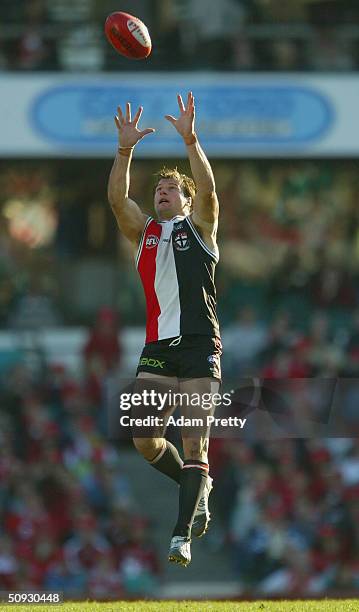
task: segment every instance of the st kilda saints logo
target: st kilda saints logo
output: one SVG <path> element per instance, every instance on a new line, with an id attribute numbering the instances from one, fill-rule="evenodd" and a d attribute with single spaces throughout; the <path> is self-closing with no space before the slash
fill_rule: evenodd
<path id="1" fill-rule="evenodd" d="M 146 249 L 151 249 L 157 246 L 159 242 L 159 238 L 157 236 L 153 235 L 148 235 L 146 239 L 145 244 Z"/>
<path id="2" fill-rule="evenodd" d="M 174 247 L 179 251 L 185 251 L 189 249 L 190 247 L 190 241 L 188 237 L 188 235 L 186 231 L 179 231 L 174 235 L 173 239 Z"/>

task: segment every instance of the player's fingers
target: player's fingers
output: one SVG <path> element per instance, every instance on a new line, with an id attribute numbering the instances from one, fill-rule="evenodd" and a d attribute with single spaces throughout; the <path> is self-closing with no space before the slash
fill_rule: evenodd
<path id="1" fill-rule="evenodd" d="M 122 127 L 118 116 L 115 116 L 114 118 L 117 129 L 119 129 L 120 131 L 121 127 Z"/>
<path id="2" fill-rule="evenodd" d="M 178 94 L 177 97 L 177 99 L 180 111 L 183 113 L 185 112 L 185 109 L 182 98 L 180 94 Z"/>
<path id="3" fill-rule="evenodd" d="M 187 110 L 190 111 L 194 108 L 194 97 L 192 92 L 189 92 L 187 102 Z"/>
<path id="4" fill-rule="evenodd" d="M 129 102 L 127 102 L 126 105 L 126 120 L 127 122 L 131 122 L 131 106 Z"/>
<path id="5" fill-rule="evenodd" d="M 143 111 L 143 107 L 141 106 L 140 106 L 137 111 L 135 116 L 133 120 L 133 122 L 135 126 L 136 127 L 139 121 Z"/>
<path id="6" fill-rule="evenodd" d="M 120 122 L 123 123 L 125 119 L 124 120 L 124 116 L 122 110 L 120 106 L 118 106 L 117 111 L 117 115 L 118 117 Z"/>
<path id="7" fill-rule="evenodd" d="M 165 118 L 169 121 L 170 121 L 174 126 L 177 120 L 173 116 L 169 115 L 165 115 Z"/>
<path id="8" fill-rule="evenodd" d="M 140 133 L 141 138 L 147 135 L 155 132 L 155 129 L 153 128 L 147 128 L 143 130 Z"/>

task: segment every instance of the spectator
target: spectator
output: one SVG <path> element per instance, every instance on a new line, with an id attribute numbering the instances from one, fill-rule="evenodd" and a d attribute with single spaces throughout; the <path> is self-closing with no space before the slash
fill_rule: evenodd
<path id="1" fill-rule="evenodd" d="M 47 19 L 45 6 L 43 0 L 32 0 L 24 4 L 25 8 L 25 19 L 24 30 L 18 44 L 16 63 L 16 68 L 23 70 L 41 70 L 48 69 L 53 66 L 53 50 L 50 41 L 46 40 L 43 34 L 43 28 Z"/>
<path id="2" fill-rule="evenodd" d="M 12 590 L 15 586 L 15 579 L 18 566 L 14 549 L 13 541 L 9 535 L 2 535 L 0 538 L 0 585 L 2 590 Z"/>
<path id="3" fill-rule="evenodd" d="M 146 523 L 139 517 L 134 523 L 130 532 L 128 541 L 121 547 L 119 563 L 119 569 L 122 580 L 127 592 L 131 593 L 138 596 L 147 593 L 154 592 L 157 585 L 159 569 L 157 556 L 154 549 L 146 540 L 147 534 Z"/>
<path id="4" fill-rule="evenodd" d="M 355 58 L 352 46 L 352 41 L 339 33 L 336 27 L 321 27 L 316 29 L 316 34 L 311 40 L 308 47 L 308 53 L 307 64 L 310 69 L 324 72 L 333 71 L 337 72 L 346 71 L 350 71 L 355 69 Z"/>
<path id="5" fill-rule="evenodd" d="M 95 325 L 84 348 L 85 361 L 89 362 L 93 359 L 100 361 L 100 367 L 104 372 L 108 372 L 120 365 L 121 351 L 121 347 L 118 336 L 119 332 L 119 328 L 116 315 L 114 311 L 107 307 L 102 307 L 97 314 Z"/>
<path id="6" fill-rule="evenodd" d="M 9 317 L 9 325 L 19 330 L 40 330 L 44 328 L 55 327 L 60 324 L 61 318 L 51 296 L 42 288 L 40 282 L 34 278 L 31 282 L 26 292 L 18 299 L 13 312 Z"/>
<path id="7" fill-rule="evenodd" d="M 267 338 L 267 331 L 263 323 L 259 321 L 255 312 L 250 306 L 245 306 L 239 310 L 236 321 L 225 329 L 223 337 L 224 349 L 228 351 L 232 358 L 233 362 L 230 367 L 234 374 L 244 375 L 254 364 L 254 360 L 266 344 Z"/>
<path id="8" fill-rule="evenodd" d="M 116 568 L 115 560 L 112 554 L 108 553 L 101 556 L 94 567 L 89 571 L 89 581 L 88 590 L 90 598 L 101 601 L 106 600 L 116 600 L 123 599 L 125 592 L 122 587 L 120 575 Z"/>
<path id="9" fill-rule="evenodd" d="M 310 289 L 313 301 L 319 308 L 327 308 L 331 306 L 338 306 L 344 308 L 353 308 L 356 303 L 355 287 L 353 281 L 350 271 L 344 262 L 340 263 L 327 261 L 312 278 L 310 284 Z"/>
<path id="10" fill-rule="evenodd" d="M 107 375 L 119 369 L 121 361 L 121 346 L 119 338 L 119 327 L 116 314 L 113 310 L 107 307 L 102 307 L 97 314 L 95 325 L 91 332 L 84 348 L 84 355 L 87 374 L 87 379 L 86 386 L 88 398 L 96 405 L 102 405 L 103 401 L 103 390 L 102 385 Z"/>
<path id="11" fill-rule="evenodd" d="M 44 582 L 44 588 L 53 591 L 63 591 L 67 598 L 78 599 L 86 597 L 87 593 L 87 572 L 83 570 L 74 570 L 69 568 L 65 560 L 61 560 L 52 564 L 48 570 Z"/>
<path id="12" fill-rule="evenodd" d="M 233 57 L 234 42 L 243 26 L 246 12 L 244 3 L 233 0 L 223 0 L 222 2 L 213 4 L 210 0 L 198 0 L 194 3 L 188 3 L 186 13 L 191 24 L 197 32 L 197 46 L 195 53 L 198 68 L 208 68 L 212 70 L 221 70 L 225 67 L 232 68 L 231 62 Z M 199 53 L 198 50 L 206 48 L 206 54 Z"/>
<path id="13" fill-rule="evenodd" d="M 73 29 L 68 31 L 66 35 L 58 41 L 57 50 L 59 62 L 62 69 L 66 71 L 102 71 L 105 61 L 105 53 L 104 44 L 98 24 L 84 23 L 86 24 L 79 24 Z"/>

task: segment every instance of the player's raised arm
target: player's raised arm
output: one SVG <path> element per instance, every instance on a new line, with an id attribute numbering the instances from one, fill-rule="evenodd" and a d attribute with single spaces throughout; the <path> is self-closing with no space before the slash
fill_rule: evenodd
<path id="1" fill-rule="evenodd" d="M 189 91 L 186 106 L 184 104 L 181 95 L 177 96 L 180 114 L 177 119 L 170 115 L 166 115 L 166 119 L 171 122 L 182 137 L 186 145 L 192 173 L 196 186 L 196 195 L 193 202 L 193 222 L 197 225 L 205 232 L 215 232 L 217 228 L 219 209 L 214 177 L 210 164 L 204 152 L 199 143 L 195 130 L 195 107 L 193 94 Z"/>
<path id="2" fill-rule="evenodd" d="M 139 107 L 133 120 L 131 120 L 131 108 L 130 103 L 127 103 L 125 116 L 119 106 L 118 113 L 115 117 L 116 126 L 118 130 L 119 142 L 118 150 L 115 159 L 110 175 L 108 185 L 108 199 L 117 221 L 119 227 L 122 232 L 133 244 L 137 246 L 147 218 L 142 212 L 138 205 L 133 200 L 129 198 L 130 176 L 130 168 L 133 150 L 138 141 L 148 134 L 156 131 L 152 128 L 147 128 L 141 131 L 137 128 L 142 112 L 142 107 Z"/>

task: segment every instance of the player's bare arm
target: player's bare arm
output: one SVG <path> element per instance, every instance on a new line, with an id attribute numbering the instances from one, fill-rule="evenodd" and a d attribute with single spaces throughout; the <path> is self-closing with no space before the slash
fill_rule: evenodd
<path id="1" fill-rule="evenodd" d="M 119 145 L 115 160 L 110 175 L 108 185 L 108 199 L 117 221 L 120 230 L 131 242 L 136 249 L 145 225 L 147 217 L 141 210 L 135 201 L 129 198 L 130 178 L 130 169 L 134 147 L 145 136 L 156 131 L 152 128 L 147 128 L 141 131 L 138 127 L 143 108 L 139 107 L 132 121 L 131 118 L 131 105 L 127 102 L 125 115 L 119 105 L 115 119 L 115 123 L 118 131 Z"/>
<path id="2" fill-rule="evenodd" d="M 170 121 L 175 128 L 182 137 L 186 145 L 192 173 L 196 186 L 196 194 L 193 203 L 193 214 L 192 219 L 194 223 L 199 229 L 205 241 L 209 247 L 216 250 L 216 236 L 218 221 L 219 207 L 214 178 L 211 166 L 204 152 L 199 143 L 195 130 L 195 106 L 193 93 L 189 91 L 186 106 L 184 104 L 181 95 L 177 96 L 180 114 L 177 119 L 170 115 L 166 115 L 166 119 Z"/>

